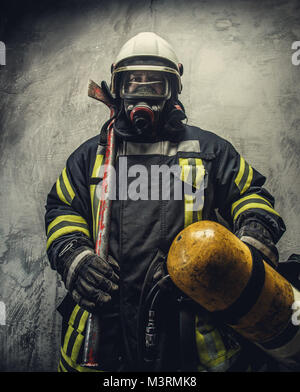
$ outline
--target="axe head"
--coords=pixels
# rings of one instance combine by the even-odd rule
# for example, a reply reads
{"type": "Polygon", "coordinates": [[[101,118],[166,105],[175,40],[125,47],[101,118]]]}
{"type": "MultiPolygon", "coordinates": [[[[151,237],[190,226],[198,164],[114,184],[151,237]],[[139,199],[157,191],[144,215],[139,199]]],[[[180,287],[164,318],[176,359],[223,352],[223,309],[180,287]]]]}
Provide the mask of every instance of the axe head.
{"type": "Polygon", "coordinates": [[[101,83],[101,87],[96,83],[92,80],[89,80],[88,89],[88,96],[102,102],[110,108],[114,105],[114,100],[110,93],[107,85],[105,81],[101,83]]]}

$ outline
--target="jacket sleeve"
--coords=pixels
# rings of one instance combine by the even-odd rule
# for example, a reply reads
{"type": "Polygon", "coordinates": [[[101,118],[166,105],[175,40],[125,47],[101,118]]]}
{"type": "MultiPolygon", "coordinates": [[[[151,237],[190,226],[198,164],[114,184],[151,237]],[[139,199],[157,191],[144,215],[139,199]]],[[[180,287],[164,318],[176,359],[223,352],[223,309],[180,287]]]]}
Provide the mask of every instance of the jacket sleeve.
{"type": "Polygon", "coordinates": [[[65,167],[62,171],[47,197],[45,219],[45,226],[47,238],[47,254],[52,268],[57,270],[57,256],[63,247],[72,240],[80,238],[80,242],[85,241],[87,245],[93,247],[90,224],[89,189],[87,182],[89,177],[88,172],[87,161],[81,149],[77,149],[68,159],[65,167]]]}
{"type": "Polygon", "coordinates": [[[246,220],[253,220],[258,222],[264,226],[271,234],[276,244],[285,231],[285,225],[279,214],[274,207],[274,198],[263,186],[267,179],[257,171],[249,164],[245,160],[234,148],[230,143],[224,141],[218,159],[216,175],[217,194],[216,201],[217,206],[222,217],[232,226],[233,232],[237,232],[243,225],[246,220]]]}

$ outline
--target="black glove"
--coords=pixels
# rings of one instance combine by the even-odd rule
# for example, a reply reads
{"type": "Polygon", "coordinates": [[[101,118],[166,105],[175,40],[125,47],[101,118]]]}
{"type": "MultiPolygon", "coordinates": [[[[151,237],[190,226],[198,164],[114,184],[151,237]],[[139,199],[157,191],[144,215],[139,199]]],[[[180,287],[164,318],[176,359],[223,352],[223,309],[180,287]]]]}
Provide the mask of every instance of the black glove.
{"type": "Polygon", "coordinates": [[[261,254],[264,260],[274,268],[276,268],[278,264],[279,255],[273,239],[269,231],[259,222],[253,220],[249,220],[244,222],[242,227],[234,234],[244,242],[252,246],[258,250],[261,254]]]}
{"type": "Polygon", "coordinates": [[[66,288],[70,293],[75,302],[86,310],[92,313],[111,300],[113,294],[118,290],[119,270],[119,265],[110,255],[107,261],[96,255],[91,247],[79,244],[78,247],[78,240],[73,240],[65,245],[58,255],[57,270],[61,276],[66,288]]]}

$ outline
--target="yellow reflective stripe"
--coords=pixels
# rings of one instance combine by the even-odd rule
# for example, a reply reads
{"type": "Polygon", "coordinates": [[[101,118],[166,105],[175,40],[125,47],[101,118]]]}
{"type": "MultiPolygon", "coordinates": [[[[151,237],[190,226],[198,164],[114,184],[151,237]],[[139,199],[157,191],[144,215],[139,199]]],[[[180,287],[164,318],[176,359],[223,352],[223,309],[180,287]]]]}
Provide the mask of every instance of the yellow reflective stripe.
{"type": "Polygon", "coordinates": [[[272,208],[264,204],[256,203],[250,203],[242,207],[238,210],[233,218],[234,222],[240,214],[246,210],[249,209],[253,208],[262,209],[272,213],[278,216],[280,216],[279,213],[272,208]]]}
{"type": "Polygon", "coordinates": [[[218,330],[216,329],[215,329],[211,331],[211,334],[213,338],[215,344],[218,357],[225,354],[226,352],[225,346],[224,345],[223,340],[218,330]]]}
{"type": "MultiPolygon", "coordinates": [[[[209,355],[208,347],[207,347],[204,336],[206,331],[207,326],[206,324],[204,325],[202,320],[201,319],[200,320],[198,315],[196,315],[195,322],[195,333],[196,343],[198,354],[200,361],[200,367],[202,366],[206,367],[206,365],[211,359],[209,355]]],[[[198,370],[200,371],[199,367],[198,370]]]]}
{"type": "Polygon", "coordinates": [[[200,318],[196,314],[196,328],[195,332],[196,336],[196,343],[200,362],[197,370],[200,371],[206,370],[211,371],[218,370],[218,367],[226,368],[230,365],[229,360],[236,354],[240,351],[240,346],[236,347],[227,349],[223,341],[222,336],[216,327],[210,324],[204,322],[204,320],[200,318]]]}
{"type": "MultiPolygon", "coordinates": [[[[184,227],[186,227],[192,223],[193,223],[193,208],[191,208],[193,203],[193,197],[190,195],[184,194],[184,227]]],[[[179,158],[179,164],[181,167],[180,179],[184,182],[188,179],[190,170],[191,170],[191,166],[188,163],[188,159],[186,158],[179,158]]]]}
{"type": "Polygon", "coordinates": [[[203,334],[207,349],[209,358],[209,363],[213,360],[217,358],[221,355],[224,353],[222,351],[221,354],[218,350],[218,343],[216,342],[215,335],[216,327],[210,324],[204,324],[203,327],[203,334]]]}
{"type": "Polygon", "coordinates": [[[265,202],[268,203],[271,208],[272,208],[272,205],[268,200],[257,194],[252,194],[247,196],[246,196],[238,200],[234,203],[232,205],[231,212],[232,214],[234,210],[237,206],[245,201],[253,199],[260,199],[265,202]]]}
{"type": "Polygon", "coordinates": [[[236,185],[239,189],[241,194],[245,193],[250,186],[253,178],[253,170],[251,166],[246,162],[244,158],[240,156],[240,165],[238,173],[235,179],[235,183],[236,185]],[[246,173],[248,172],[247,178],[243,179],[245,175],[245,171],[246,173]]]}
{"type": "Polygon", "coordinates": [[[67,175],[66,167],[62,170],[61,176],[59,176],[56,182],[56,191],[59,198],[62,202],[70,206],[75,196],[75,194],[67,175]]]}
{"type": "Polygon", "coordinates": [[[90,238],[90,235],[89,230],[82,227],[76,226],[69,226],[59,229],[52,234],[47,241],[47,244],[46,249],[48,249],[53,241],[59,237],[66,234],[76,231],[79,231],[83,233],[90,238]]]}
{"type": "MultiPolygon", "coordinates": [[[[194,212],[196,212],[197,219],[198,221],[202,219],[202,207],[201,203],[196,211],[195,206],[195,201],[196,197],[194,194],[190,195],[188,194],[184,194],[184,227],[186,227],[194,222],[195,217],[194,212]]],[[[201,187],[203,179],[204,179],[205,171],[203,164],[202,159],[198,158],[194,158],[195,162],[196,175],[192,185],[195,188],[199,190],[201,187]]],[[[179,158],[179,164],[181,167],[181,172],[180,177],[181,181],[189,183],[189,179],[191,178],[191,170],[193,170],[193,166],[189,162],[188,158],[179,158]]]]}
{"type": "MultiPolygon", "coordinates": [[[[202,184],[204,180],[205,172],[204,166],[202,160],[203,159],[197,158],[195,159],[196,165],[196,174],[195,183],[194,185],[196,189],[200,189],[202,184]]],[[[202,220],[202,212],[204,200],[202,200],[201,208],[198,209],[197,213],[197,217],[198,221],[202,220]]],[[[202,196],[204,199],[204,188],[203,191],[203,196],[202,196]]]]}
{"type": "Polygon", "coordinates": [[[87,224],[86,220],[82,217],[78,215],[61,215],[57,217],[49,224],[47,231],[47,234],[49,234],[50,230],[57,224],[65,221],[70,222],[87,224]]]}
{"type": "Polygon", "coordinates": [[[84,335],[80,334],[78,334],[75,341],[74,345],[72,349],[71,356],[71,358],[75,363],[77,359],[79,354],[80,349],[82,345],[82,343],[84,339],[84,335]]]}
{"type": "Polygon", "coordinates": [[[95,221],[94,204],[94,198],[96,186],[97,185],[94,184],[90,185],[90,191],[91,207],[92,213],[93,229],[93,237],[95,241],[95,221]]]}
{"type": "Polygon", "coordinates": [[[201,209],[197,211],[197,217],[198,221],[202,220],[202,209],[201,209]]]}
{"type": "Polygon", "coordinates": [[[103,160],[104,155],[102,154],[96,156],[95,162],[92,173],[92,177],[98,177],[99,175],[99,170],[103,160]]]}
{"type": "Polygon", "coordinates": [[[82,333],[84,330],[89,313],[84,310],[79,320],[77,328],[74,324],[75,320],[78,315],[78,312],[82,309],[76,304],[68,322],[69,326],[64,339],[63,350],[66,353],[71,351],[71,357],[70,357],[72,361],[76,362],[78,357],[79,353],[84,337],[82,333]],[[73,347],[67,347],[70,343],[70,337],[76,330],[75,334],[76,338],[73,344],[73,347]],[[76,329],[74,329],[74,325],[75,326],[76,329]],[[77,337],[76,335],[77,332],[77,337]]]}
{"type": "Polygon", "coordinates": [[[250,186],[253,178],[253,170],[251,166],[249,164],[249,172],[246,183],[245,184],[243,188],[240,193],[241,194],[245,193],[250,186]]]}
{"type": "MultiPolygon", "coordinates": [[[[186,227],[192,223],[193,223],[193,203],[194,199],[192,195],[184,194],[184,227],[186,227]]],[[[188,163],[188,159],[186,158],[179,158],[179,164],[181,167],[181,181],[185,182],[189,177],[190,173],[191,167],[188,163]]]]}
{"type": "Polygon", "coordinates": [[[63,194],[62,189],[61,191],[60,179],[58,178],[56,182],[56,191],[58,195],[60,200],[64,203],[68,205],[70,205],[70,203],[68,202],[63,194]]]}
{"type": "Polygon", "coordinates": [[[72,349],[71,358],[74,362],[76,362],[79,354],[80,348],[81,348],[84,337],[82,334],[82,333],[84,330],[89,313],[86,311],[84,311],[82,316],[81,317],[77,330],[78,334],[78,336],[76,337],[74,345],[72,349]]]}
{"type": "Polygon", "coordinates": [[[82,333],[84,330],[87,319],[89,315],[90,314],[86,311],[84,311],[79,323],[78,328],[77,326],[77,331],[80,333],[82,333]]]}
{"type": "Polygon", "coordinates": [[[61,361],[60,360],[58,368],[58,372],[67,372],[66,368],[64,367],[61,361]]]}
{"type": "Polygon", "coordinates": [[[180,165],[182,170],[181,171],[181,178],[180,176],[181,181],[185,181],[188,178],[189,172],[191,168],[189,164],[188,163],[188,159],[186,158],[179,158],[179,165],[180,165]]]}
{"type": "Polygon", "coordinates": [[[99,218],[100,206],[100,202],[99,202],[97,207],[95,221],[95,238],[98,238],[99,224],[99,218]]]}
{"type": "Polygon", "coordinates": [[[51,234],[47,241],[47,250],[51,244],[54,240],[62,235],[70,233],[76,231],[80,231],[87,235],[90,239],[90,234],[88,229],[87,228],[87,224],[86,220],[82,217],[77,215],[61,215],[57,217],[49,224],[47,231],[47,235],[49,235],[50,231],[57,225],[63,222],[69,223],[63,227],[59,228],[51,234]],[[77,224],[81,224],[84,226],[82,226],[77,224]],[[71,224],[74,223],[74,225],[71,224]]]}
{"type": "Polygon", "coordinates": [[[185,214],[184,219],[184,227],[186,227],[191,224],[193,223],[193,212],[194,196],[185,194],[184,197],[184,205],[185,209],[184,214],[185,214]]]}
{"type": "Polygon", "coordinates": [[[63,349],[66,353],[70,337],[73,331],[73,325],[77,314],[80,309],[79,305],[76,305],[73,310],[69,320],[68,322],[69,326],[64,339],[63,349]]]}
{"type": "Polygon", "coordinates": [[[211,359],[208,354],[208,349],[207,349],[205,340],[204,335],[199,332],[197,328],[195,333],[196,337],[196,343],[198,354],[200,361],[200,366],[202,365],[206,367],[206,364],[209,363],[211,359]]]}
{"type": "Polygon", "coordinates": [[[77,304],[76,304],[73,310],[69,320],[68,323],[71,326],[73,326],[75,321],[75,319],[79,310],[80,310],[80,306],[77,304]]]}
{"type": "Polygon", "coordinates": [[[67,356],[65,352],[61,348],[61,354],[66,363],[72,368],[78,371],[79,372],[104,372],[100,370],[97,370],[81,366],[80,365],[75,363],[71,358],[67,356]]]}
{"type": "Polygon", "coordinates": [[[72,201],[74,199],[75,195],[74,191],[73,190],[69,180],[67,176],[66,167],[65,167],[62,172],[62,175],[65,186],[66,187],[72,201]]]}
{"type": "MultiPolygon", "coordinates": [[[[90,187],[90,194],[92,211],[93,221],[93,232],[94,240],[96,239],[97,221],[97,216],[95,216],[95,208],[94,203],[96,199],[95,198],[95,192],[97,185],[95,184],[91,184],[90,187]]],[[[96,155],[96,157],[92,173],[92,177],[94,178],[99,176],[100,169],[102,164],[104,155],[96,155]]]]}
{"type": "Polygon", "coordinates": [[[196,176],[194,184],[193,184],[196,189],[200,189],[203,179],[204,179],[205,171],[203,164],[202,159],[198,158],[195,159],[196,165],[196,176]]]}
{"type": "Polygon", "coordinates": [[[245,161],[243,157],[240,157],[240,166],[238,174],[235,180],[235,182],[238,188],[239,188],[239,185],[245,170],[245,161]]]}
{"type": "Polygon", "coordinates": [[[73,327],[69,325],[69,326],[65,335],[64,343],[63,345],[63,349],[66,353],[68,345],[68,344],[71,336],[74,329],[73,327]]]}
{"type": "Polygon", "coordinates": [[[209,333],[213,337],[215,345],[217,350],[213,359],[209,354],[214,354],[209,352],[207,345],[205,341],[205,335],[201,334],[196,328],[196,341],[197,347],[200,363],[197,369],[199,371],[205,370],[210,370],[224,363],[230,359],[241,350],[239,347],[232,349],[226,350],[225,346],[219,333],[215,329],[209,333]]]}

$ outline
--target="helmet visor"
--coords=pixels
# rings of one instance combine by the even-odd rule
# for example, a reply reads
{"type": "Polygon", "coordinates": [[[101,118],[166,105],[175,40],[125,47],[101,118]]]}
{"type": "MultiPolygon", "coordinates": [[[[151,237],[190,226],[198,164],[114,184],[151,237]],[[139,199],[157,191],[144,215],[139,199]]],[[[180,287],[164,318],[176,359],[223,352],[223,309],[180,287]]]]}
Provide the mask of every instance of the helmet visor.
{"type": "Polygon", "coordinates": [[[120,93],[121,98],[148,98],[165,99],[169,97],[169,83],[168,79],[164,73],[159,71],[141,70],[133,70],[131,71],[123,72],[120,93]]]}

